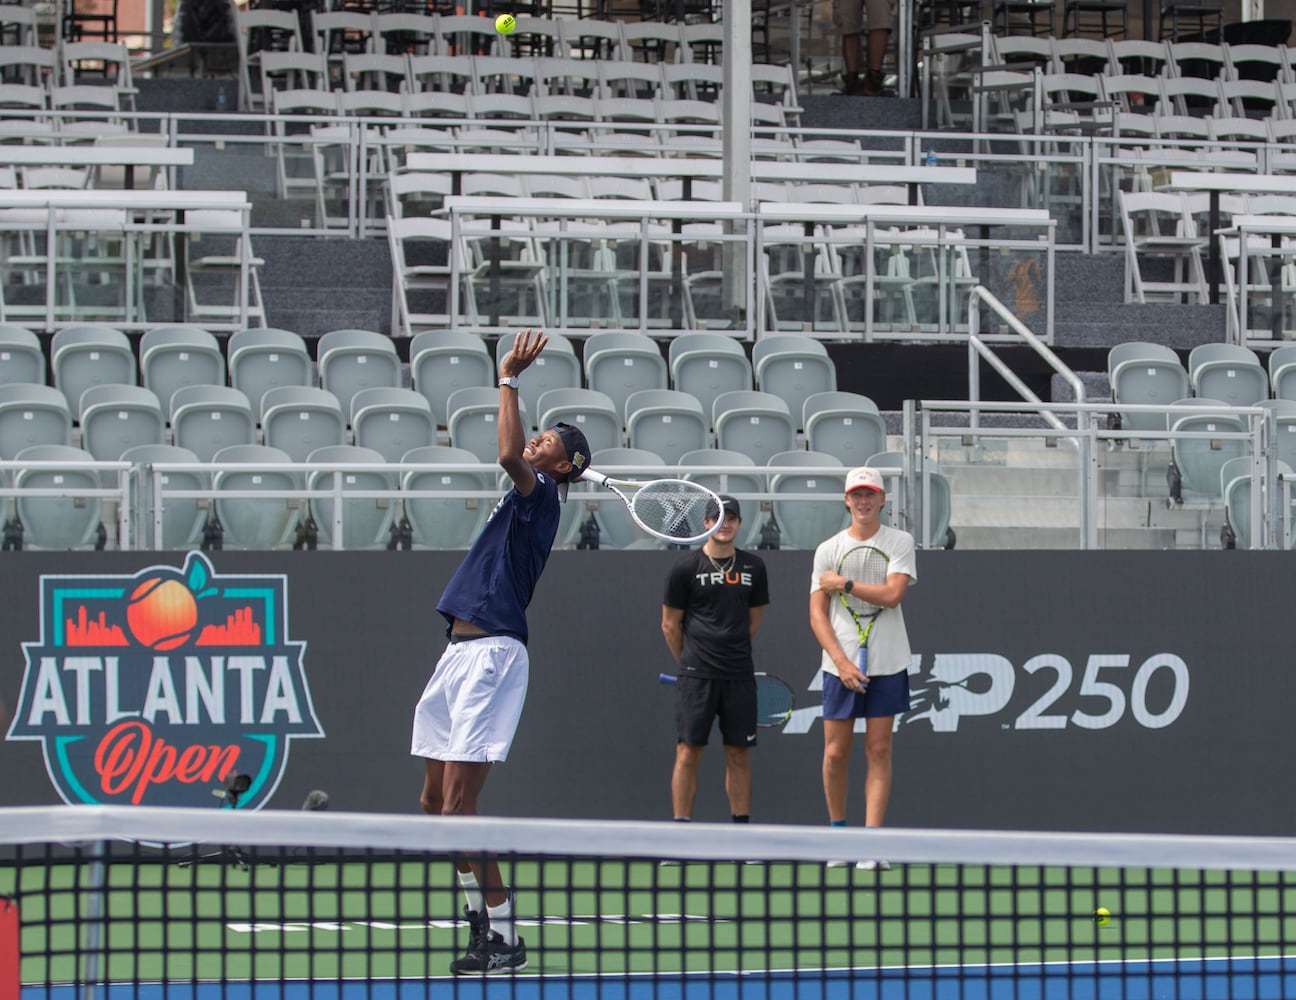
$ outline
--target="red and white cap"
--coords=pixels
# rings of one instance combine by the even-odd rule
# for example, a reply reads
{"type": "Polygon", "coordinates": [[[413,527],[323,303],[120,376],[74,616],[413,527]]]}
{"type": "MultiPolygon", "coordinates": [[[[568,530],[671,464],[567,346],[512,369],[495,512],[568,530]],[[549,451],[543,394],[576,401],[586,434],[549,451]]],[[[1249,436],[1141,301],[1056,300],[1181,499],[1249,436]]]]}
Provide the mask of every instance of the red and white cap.
{"type": "Polygon", "coordinates": [[[847,475],[845,483],[845,493],[848,495],[858,489],[867,489],[881,493],[885,492],[882,475],[877,469],[870,467],[858,467],[850,471],[847,475]]]}

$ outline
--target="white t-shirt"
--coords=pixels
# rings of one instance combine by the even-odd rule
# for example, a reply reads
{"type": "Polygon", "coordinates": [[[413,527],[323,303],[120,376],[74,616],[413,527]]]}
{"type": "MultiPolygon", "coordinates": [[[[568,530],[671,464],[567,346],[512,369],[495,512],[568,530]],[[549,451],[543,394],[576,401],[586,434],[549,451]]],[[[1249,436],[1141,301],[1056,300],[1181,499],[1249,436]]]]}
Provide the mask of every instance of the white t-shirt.
{"type": "MultiPolygon", "coordinates": [[[[908,532],[882,525],[874,536],[864,542],[852,538],[846,529],[822,542],[815,551],[811,583],[811,594],[819,590],[818,580],[823,572],[836,571],[840,560],[852,547],[865,543],[889,555],[888,574],[903,573],[909,576],[911,585],[917,582],[914,539],[908,532]]],[[[883,609],[874,623],[868,642],[868,673],[872,676],[887,676],[907,671],[910,663],[911,652],[901,607],[883,609]]],[[[859,650],[859,633],[854,620],[835,592],[829,599],[829,620],[844,652],[854,658],[859,650]]],[[[822,669],[836,676],[839,672],[826,650],[821,659],[822,669]]]]}

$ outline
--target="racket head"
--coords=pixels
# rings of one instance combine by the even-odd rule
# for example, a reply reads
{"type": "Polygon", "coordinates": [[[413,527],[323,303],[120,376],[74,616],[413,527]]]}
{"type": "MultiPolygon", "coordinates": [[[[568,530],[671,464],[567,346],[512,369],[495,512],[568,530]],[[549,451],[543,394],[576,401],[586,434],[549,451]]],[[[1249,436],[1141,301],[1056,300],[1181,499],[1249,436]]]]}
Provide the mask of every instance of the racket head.
{"type": "MultiPolygon", "coordinates": [[[[878,585],[886,583],[889,570],[889,556],[881,550],[871,545],[863,544],[852,547],[839,559],[837,570],[840,575],[857,583],[878,585]]],[[[871,604],[854,595],[848,595],[844,591],[839,594],[845,606],[859,614],[866,614],[880,610],[880,606],[871,604]]]]}
{"type": "Polygon", "coordinates": [[[716,510],[724,510],[720,497],[711,490],[698,483],[680,479],[664,479],[635,484],[617,484],[635,487],[629,495],[629,510],[632,518],[643,530],[660,539],[682,545],[704,542],[723,524],[723,517],[718,518],[708,526],[704,521],[707,508],[713,503],[716,510]]]}
{"type": "Polygon", "coordinates": [[[789,719],[795,707],[795,694],[792,688],[781,679],[769,674],[757,673],[755,677],[757,702],[757,726],[768,727],[781,725],[789,719]]]}

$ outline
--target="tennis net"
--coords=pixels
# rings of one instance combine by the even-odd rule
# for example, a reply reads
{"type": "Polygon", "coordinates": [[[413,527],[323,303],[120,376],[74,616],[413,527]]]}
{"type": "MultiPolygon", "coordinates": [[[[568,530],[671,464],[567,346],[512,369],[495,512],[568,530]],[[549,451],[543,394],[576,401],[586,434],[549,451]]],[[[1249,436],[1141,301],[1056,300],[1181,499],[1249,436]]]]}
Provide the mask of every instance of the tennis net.
{"type": "Polygon", "coordinates": [[[104,807],[0,809],[0,1000],[43,998],[180,998],[194,1000],[319,997],[337,1000],[428,997],[481,1000],[835,1000],[1161,997],[1182,998],[1296,997],[1296,839],[1117,836],[570,821],[104,807]],[[449,975],[468,943],[465,902],[452,859],[477,856],[494,851],[514,896],[516,928],[528,952],[526,970],[498,975],[449,975]],[[853,861],[884,857],[891,867],[862,871],[853,861]]]}

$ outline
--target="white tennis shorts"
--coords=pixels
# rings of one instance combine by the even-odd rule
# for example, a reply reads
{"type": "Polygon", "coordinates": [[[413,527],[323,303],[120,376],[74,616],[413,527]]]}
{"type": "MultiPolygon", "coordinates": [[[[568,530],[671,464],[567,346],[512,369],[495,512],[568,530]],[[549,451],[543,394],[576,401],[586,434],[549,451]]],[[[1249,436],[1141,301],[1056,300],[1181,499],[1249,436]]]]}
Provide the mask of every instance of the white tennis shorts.
{"type": "Polygon", "coordinates": [[[521,716],[528,686],[529,660],[526,646],[513,637],[493,636],[450,644],[443,653],[417,705],[414,715],[411,754],[420,757],[443,761],[492,763],[505,761],[521,716]]]}

